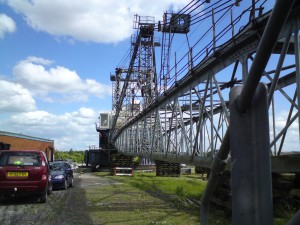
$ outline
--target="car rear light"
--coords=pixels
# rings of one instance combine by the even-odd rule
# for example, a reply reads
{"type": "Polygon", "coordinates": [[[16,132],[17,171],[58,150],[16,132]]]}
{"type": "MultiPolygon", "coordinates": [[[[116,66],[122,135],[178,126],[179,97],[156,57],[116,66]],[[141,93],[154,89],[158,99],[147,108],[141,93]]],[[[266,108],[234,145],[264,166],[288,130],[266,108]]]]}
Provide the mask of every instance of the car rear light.
{"type": "Polygon", "coordinates": [[[46,165],[45,161],[42,161],[42,166],[46,166],[46,165]]]}
{"type": "Polygon", "coordinates": [[[47,176],[46,175],[42,175],[42,180],[47,180],[47,176]]]}

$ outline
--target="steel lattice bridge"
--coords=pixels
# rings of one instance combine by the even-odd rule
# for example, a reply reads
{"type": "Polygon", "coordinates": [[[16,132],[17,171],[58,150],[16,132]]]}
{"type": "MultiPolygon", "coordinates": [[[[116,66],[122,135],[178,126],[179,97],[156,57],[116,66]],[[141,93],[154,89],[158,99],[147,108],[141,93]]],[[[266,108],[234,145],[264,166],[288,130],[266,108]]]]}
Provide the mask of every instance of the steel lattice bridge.
{"type": "MultiPolygon", "coordinates": [[[[131,38],[131,47],[127,56],[128,64],[125,57],[113,76],[113,104],[114,118],[110,135],[111,141],[116,149],[124,154],[144,157],[169,162],[184,163],[211,169],[207,187],[201,203],[201,224],[208,224],[208,208],[211,197],[224,170],[231,171],[232,211],[232,224],[272,224],[273,217],[272,200],[272,172],[283,172],[300,173],[299,125],[300,73],[299,37],[300,17],[300,1],[285,0],[269,1],[228,1],[193,1],[177,13],[165,13],[162,21],[156,23],[152,17],[135,16],[134,27],[138,32],[131,38]],[[159,49],[161,54],[155,54],[159,49]]],[[[291,220],[288,224],[300,224],[300,211],[291,220]]]]}

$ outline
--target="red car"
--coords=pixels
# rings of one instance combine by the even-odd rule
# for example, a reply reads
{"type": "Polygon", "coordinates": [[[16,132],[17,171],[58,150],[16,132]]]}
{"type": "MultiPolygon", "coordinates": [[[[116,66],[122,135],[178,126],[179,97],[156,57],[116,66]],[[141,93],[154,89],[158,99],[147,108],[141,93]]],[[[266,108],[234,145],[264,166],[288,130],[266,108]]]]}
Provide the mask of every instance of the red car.
{"type": "Polygon", "coordinates": [[[28,150],[4,150],[0,152],[0,196],[4,196],[27,195],[31,194],[39,196],[42,203],[45,203],[47,199],[47,195],[50,195],[52,192],[52,183],[50,173],[50,169],[48,161],[46,156],[44,152],[40,151],[28,150]]]}

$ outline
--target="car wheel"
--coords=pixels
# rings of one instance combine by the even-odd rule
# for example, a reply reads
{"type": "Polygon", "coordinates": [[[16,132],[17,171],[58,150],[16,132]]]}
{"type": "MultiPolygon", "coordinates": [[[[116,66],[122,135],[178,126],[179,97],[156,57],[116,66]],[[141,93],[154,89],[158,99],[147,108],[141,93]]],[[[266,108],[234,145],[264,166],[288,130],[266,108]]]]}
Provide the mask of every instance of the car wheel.
{"type": "Polygon", "coordinates": [[[64,184],[64,189],[67,190],[68,188],[68,183],[66,178],[64,184]]]}
{"type": "Polygon", "coordinates": [[[47,191],[44,192],[46,193],[41,194],[40,197],[40,202],[42,203],[46,203],[47,199],[47,191]]]}
{"type": "Polygon", "coordinates": [[[47,194],[49,195],[53,194],[52,193],[53,188],[52,183],[50,183],[48,189],[47,194]]]}
{"type": "Polygon", "coordinates": [[[71,177],[69,187],[73,187],[74,185],[74,179],[75,178],[71,177]]]}

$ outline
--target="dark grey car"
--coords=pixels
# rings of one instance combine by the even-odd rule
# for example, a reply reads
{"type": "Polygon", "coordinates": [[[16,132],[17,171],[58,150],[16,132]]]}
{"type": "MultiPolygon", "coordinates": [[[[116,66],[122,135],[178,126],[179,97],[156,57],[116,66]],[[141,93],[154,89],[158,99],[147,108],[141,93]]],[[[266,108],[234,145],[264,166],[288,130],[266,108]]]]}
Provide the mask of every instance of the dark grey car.
{"type": "Polygon", "coordinates": [[[51,172],[50,172],[52,180],[53,189],[58,189],[62,188],[64,189],[68,189],[68,187],[72,187],[74,182],[73,170],[72,169],[70,165],[65,161],[55,161],[50,163],[51,165],[51,172]]]}

